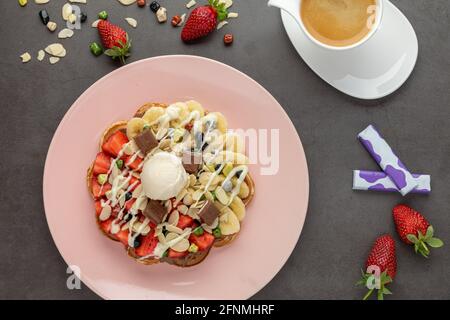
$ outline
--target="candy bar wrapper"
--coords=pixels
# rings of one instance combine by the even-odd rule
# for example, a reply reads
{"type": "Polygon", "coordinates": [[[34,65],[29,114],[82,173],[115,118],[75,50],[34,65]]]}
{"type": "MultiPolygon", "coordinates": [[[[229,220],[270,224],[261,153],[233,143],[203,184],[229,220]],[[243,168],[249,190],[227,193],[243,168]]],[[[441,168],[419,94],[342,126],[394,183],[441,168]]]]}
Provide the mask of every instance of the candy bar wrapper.
{"type": "MultiPolygon", "coordinates": [[[[399,190],[386,173],[379,171],[353,170],[353,190],[369,190],[385,192],[398,192],[399,190]]],[[[415,189],[412,190],[411,193],[425,194],[429,194],[431,191],[431,178],[429,175],[415,174],[413,173],[412,175],[416,180],[418,184],[415,189]]]]}
{"type": "Polygon", "coordinates": [[[386,141],[380,135],[373,125],[370,125],[357,135],[360,141],[378,164],[385,173],[389,176],[400,192],[404,196],[414,189],[419,184],[416,180],[393,151],[386,141]]]}

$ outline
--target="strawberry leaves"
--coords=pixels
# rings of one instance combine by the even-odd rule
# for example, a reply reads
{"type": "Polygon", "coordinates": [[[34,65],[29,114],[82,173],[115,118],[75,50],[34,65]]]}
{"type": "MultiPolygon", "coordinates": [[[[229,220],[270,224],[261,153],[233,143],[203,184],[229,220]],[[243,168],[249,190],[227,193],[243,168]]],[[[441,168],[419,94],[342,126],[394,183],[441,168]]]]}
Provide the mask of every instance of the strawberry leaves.
{"type": "Polygon", "coordinates": [[[125,58],[130,56],[131,41],[128,36],[128,34],[126,34],[126,43],[121,40],[116,40],[119,44],[119,46],[115,46],[109,49],[105,50],[104,54],[110,57],[114,60],[118,58],[121,62],[123,64],[125,64],[125,58]]]}
{"type": "Polygon", "coordinates": [[[361,269],[362,277],[357,283],[357,285],[364,285],[370,290],[364,295],[363,300],[367,300],[372,295],[375,290],[377,290],[377,300],[384,300],[384,295],[390,295],[393,293],[385,286],[388,284],[393,282],[392,278],[387,274],[387,270],[381,273],[380,277],[378,282],[375,275],[370,273],[365,273],[361,269]]]}
{"type": "Polygon", "coordinates": [[[228,15],[228,12],[226,8],[225,7],[226,4],[223,2],[218,1],[220,0],[208,0],[209,4],[216,10],[218,19],[220,21],[222,21],[226,19],[228,15]]]}
{"type": "Polygon", "coordinates": [[[418,230],[417,236],[413,234],[409,234],[405,237],[412,243],[413,243],[415,252],[420,254],[426,258],[428,258],[430,253],[428,246],[435,248],[439,248],[444,245],[443,241],[439,239],[434,237],[434,228],[430,225],[427,229],[426,233],[424,236],[420,230],[418,230]]]}

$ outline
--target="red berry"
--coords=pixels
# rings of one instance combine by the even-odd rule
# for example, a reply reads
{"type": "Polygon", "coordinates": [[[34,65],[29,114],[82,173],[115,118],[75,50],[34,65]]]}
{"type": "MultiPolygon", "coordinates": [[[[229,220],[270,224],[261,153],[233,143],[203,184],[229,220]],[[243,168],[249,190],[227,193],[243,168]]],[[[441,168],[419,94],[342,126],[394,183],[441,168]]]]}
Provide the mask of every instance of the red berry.
{"type": "Polygon", "coordinates": [[[410,234],[418,236],[418,230],[425,236],[428,226],[429,228],[429,223],[420,213],[405,205],[398,205],[393,208],[393,217],[396,227],[398,233],[403,242],[409,244],[413,243],[407,239],[407,235],[410,234]]]}
{"type": "Polygon", "coordinates": [[[366,268],[370,266],[376,266],[380,268],[380,272],[386,272],[391,278],[393,280],[396,274],[397,266],[396,256],[395,249],[395,243],[393,239],[390,235],[384,235],[377,238],[370,252],[366,262],[366,268]]]}
{"type": "Polygon", "coordinates": [[[131,44],[128,38],[128,34],[124,30],[118,26],[111,23],[107,20],[102,20],[98,23],[97,27],[103,46],[107,49],[104,53],[114,59],[118,58],[124,63],[126,57],[130,56],[129,52],[131,44]]]}
{"type": "Polygon", "coordinates": [[[129,142],[128,138],[127,137],[124,133],[120,131],[117,131],[103,144],[102,149],[105,153],[109,154],[114,157],[117,157],[123,147],[123,145],[129,142]]]}
{"type": "Polygon", "coordinates": [[[210,5],[203,6],[195,8],[191,13],[184,26],[181,35],[182,40],[185,42],[190,42],[201,38],[206,36],[215,30],[218,22],[224,20],[227,16],[227,11],[224,6],[224,3],[218,5],[215,1],[210,0],[210,5]]]}
{"type": "Polygon", "coordinates": [[[416,253],[418,252],[425,257],[428,257],[430,253],[429,247],[438,248],[443,246],[443,242],[434,236],[434,229],[429,223],[423,215],[411,208],[405,205],[398,205],[393,208],[393,217],[396,227],[397,232],[404,243],[413,244],[416,253]]]}
{"type": "Polygon", "coordinates": [[[146,3],[146,0],[137,0],[137,5],[140,7],[145,7],[146,3]]]}
{"type": "Polygon", "coordinates": [[[234,39],[232,34],[225,34],[224,37],[224,41],[225,45],[230,45],[232,44],[234,39]]]}

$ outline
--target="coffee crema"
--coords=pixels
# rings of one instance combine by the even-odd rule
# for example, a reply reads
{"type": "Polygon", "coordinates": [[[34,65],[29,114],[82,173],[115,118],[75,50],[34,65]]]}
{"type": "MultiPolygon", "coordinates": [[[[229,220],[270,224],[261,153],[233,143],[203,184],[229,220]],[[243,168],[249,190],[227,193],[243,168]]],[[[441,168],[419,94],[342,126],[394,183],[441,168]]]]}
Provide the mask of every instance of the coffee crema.
{"type": "Polygon", "coordinates": [[[300,15],[303,23],[308,32],[318,41],[331,46],[341,47],[353,45],[366,37],[375,22],[377,0],[303,0],[301,4],[300,15]]]}

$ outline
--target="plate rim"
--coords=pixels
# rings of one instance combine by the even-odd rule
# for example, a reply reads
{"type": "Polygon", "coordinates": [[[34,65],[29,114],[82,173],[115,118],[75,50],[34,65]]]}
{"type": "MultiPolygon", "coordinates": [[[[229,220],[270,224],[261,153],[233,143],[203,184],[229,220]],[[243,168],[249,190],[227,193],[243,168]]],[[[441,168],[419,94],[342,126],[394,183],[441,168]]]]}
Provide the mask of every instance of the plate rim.
{"type": "MultiPolygon", "coordinates": [[[[42,190],[44,213],[47,224],[53,241],[59,253],[69,268],[69,264],[62,248],[55,236],[54,226],[49,221],[48,208],[49,204],[46,196],[50,171],[49,163],[56,146],[56,139],[60,136],[60,132],[75,110],[77,104],[92,92],[98,84],[118,74],[126,71],[129,67],[162,59],[176,59],[181,58],[202,60],[208,63],[217,64],[234,72],[245,78],[264,91],[280,111],[281,116],[285,118],[291,128],[296,134],[295,138],[299,144],[300,150],[305,162],[305,172],[306,176],[305,187],[305,211],[296,241],[290,249],[290,254],[285,256],[278,269],[267,281],[260,286],[251,294],[245,299],[249,299],[269,284],[285,265],[298,243],[305,224],[307,213],[308,215],[310,186],[309,179],[309,169],[306,154],[297,129],[284,109],[278,101],[268,90],[255,80],[243,72],[231,66],[219,61],[207,57],[192,55],[177,54],[173,55],[161,55],[142,59],[131,63],[116,69],[98,79],[81,93],[65,113],[54,132],[46,154],[43,173],[42,190]]],[[[80,280],[91,290],[102,299],[112,299],[101,292],[91,283],[90,279],[82,276],[80,280]]]]}

